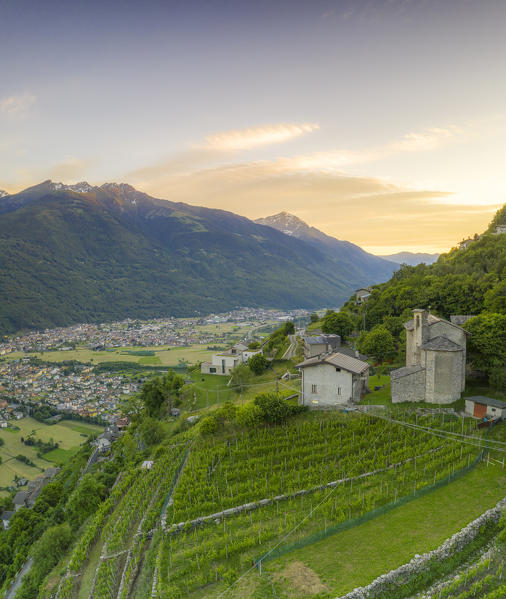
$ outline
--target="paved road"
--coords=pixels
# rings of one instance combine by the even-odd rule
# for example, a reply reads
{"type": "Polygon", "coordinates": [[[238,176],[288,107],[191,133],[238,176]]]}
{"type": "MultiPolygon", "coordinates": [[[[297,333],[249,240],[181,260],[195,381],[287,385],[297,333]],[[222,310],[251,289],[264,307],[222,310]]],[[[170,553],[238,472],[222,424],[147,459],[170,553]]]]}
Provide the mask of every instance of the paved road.
{"type": "Polygon", "coordinates": [[[27,574],[31,567],[33,559],[29,558],[22,568],[15,580],[13,584],[9,589],[3,599],[13,599],[17,591],[21,584],[23,577],[27,574]]]}

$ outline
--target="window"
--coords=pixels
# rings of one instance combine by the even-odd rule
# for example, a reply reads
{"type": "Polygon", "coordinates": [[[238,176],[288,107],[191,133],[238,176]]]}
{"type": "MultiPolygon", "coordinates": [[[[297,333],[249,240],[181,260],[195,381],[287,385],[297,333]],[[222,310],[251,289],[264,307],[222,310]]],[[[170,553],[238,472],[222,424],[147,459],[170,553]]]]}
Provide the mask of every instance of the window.
{"type": "Polygon", "coordinates": [[[335,368],[336,372],[341,372],[341,368],[337,367],[335,368]]]}
{"type": "Polygon", "coordinates": [[[214,367],[212,367],[208,370],[210,370],[210,373],[216,373],[216,368],[214,367]]]}
{"type": "Polygon", "coordinates": [[[338,387],[338,395],[341,395],[341,387],[338,387]]]}
{"type": "Polygon", "coordinates": [[[318,393],[317,392],[317,386],[316,384],[312,384],[311,392],[314,394],[318,393]]]}

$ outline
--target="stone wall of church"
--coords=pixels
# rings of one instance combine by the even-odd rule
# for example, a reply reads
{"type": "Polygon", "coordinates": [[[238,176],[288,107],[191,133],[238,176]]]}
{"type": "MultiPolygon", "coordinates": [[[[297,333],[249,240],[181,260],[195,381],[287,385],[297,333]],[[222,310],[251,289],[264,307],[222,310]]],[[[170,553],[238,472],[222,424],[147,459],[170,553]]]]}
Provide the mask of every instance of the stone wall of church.
{"type": "Polygon", "coordinates": [[[425,372],[422,368],[420,371],[395,379],[391,379],[391,394],[393,403],[408,402],[414,402],[425,401],[425,372]]]}

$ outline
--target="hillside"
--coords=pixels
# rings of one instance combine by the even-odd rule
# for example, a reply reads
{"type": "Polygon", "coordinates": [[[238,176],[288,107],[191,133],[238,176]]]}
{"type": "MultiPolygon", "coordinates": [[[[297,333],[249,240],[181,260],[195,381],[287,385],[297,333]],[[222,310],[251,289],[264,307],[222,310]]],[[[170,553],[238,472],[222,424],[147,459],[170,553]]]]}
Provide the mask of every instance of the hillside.
{"type": "Polygon", "coordinates": [[[70,186],[47,181],[15,195],[8,195],[0,199],[0,332],[4,334],[22,329],[51,327],[86,321],[105,321],[130,317],[181,316],[225,310],[240,306],[315,307],[341,304],[356,286],[382,280],[389,275],[389,267],[382,271],[364,270],[359,259],[355,268],[352,254],[340,261],[314,245],[228,212],[155,199],[125,184],[107,184],[95,188],[84,182],[70,186]]]}
{"type": "Polygon", "coordinates": [[[297,217],[286,212],[282,212],[278,214],[255,220],[256,223],[269,226],[281,232],[290,237],[302,240],[321,252],[336,264],[336,271],[355,289],[365,284],[364,280],[370,283],[378,283],[388,279],[399,266],[382,258],[368,253],[355,244],[329,236],[315,228],[310,226],[297,217]]]}
{"type": "MultiPolygon", "coordinates": [[[[440,257],[433,265],[402,266],[387,282],[374,286],[371,294],[361,311],[365,313],[366,329],[382,322],[385,317],[397,317],[414,307],[430,309],[438,315],[448,318],[453,314],[476,315],[485,311],[506,314],[506,234],[495,234],[496,225],[506,224],[506,205],[498,212],[487,230],[464,250],[455,248],[440,257]]],[[[352,296],[346,305],[346,309],[353,312],[357,310],[352,296]]]]}
{"type": "Polygon", "coordinates": [[[430,264],[436,262],[440,254],[434,253],[432,254],[426,253],[399,252],[399,253],[388,255],[383,255],[379,257],[394,262],[398,264],[406,264],[411,266],[415,266],[421,263],[430,264]]]}

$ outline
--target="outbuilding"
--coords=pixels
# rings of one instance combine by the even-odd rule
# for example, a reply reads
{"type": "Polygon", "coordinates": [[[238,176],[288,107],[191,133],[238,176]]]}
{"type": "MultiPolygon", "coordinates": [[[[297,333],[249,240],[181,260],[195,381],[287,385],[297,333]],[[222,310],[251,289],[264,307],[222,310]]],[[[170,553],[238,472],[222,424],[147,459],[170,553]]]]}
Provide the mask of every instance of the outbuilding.
{"type": "Polygon", "coordinates": [[[506,402],[484,396],[474,396],[465,399],[465,412],[473,417],[482,419],[485,418],[489,419],[506,418],[506,402]]]}

